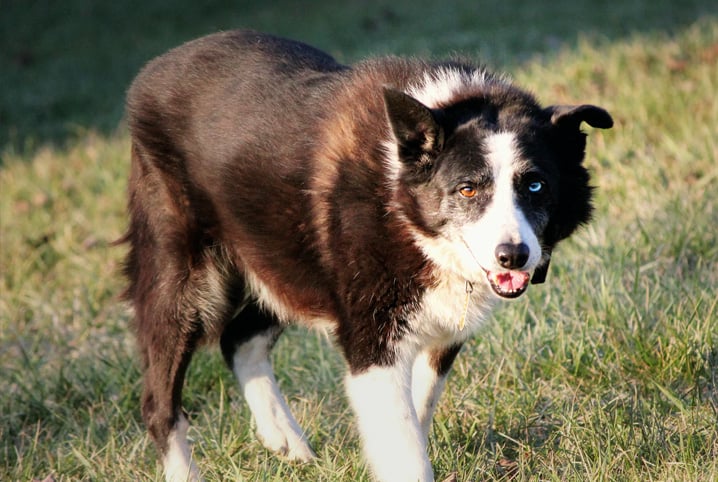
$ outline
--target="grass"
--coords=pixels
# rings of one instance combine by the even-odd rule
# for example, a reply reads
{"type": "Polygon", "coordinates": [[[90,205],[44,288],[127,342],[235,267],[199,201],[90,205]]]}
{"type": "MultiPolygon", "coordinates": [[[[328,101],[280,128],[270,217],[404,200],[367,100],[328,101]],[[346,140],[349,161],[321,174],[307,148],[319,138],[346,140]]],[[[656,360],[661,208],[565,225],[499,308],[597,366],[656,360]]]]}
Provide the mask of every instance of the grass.
{"type": "MultiPolygon", "coordinates": [[[[290,1],[271,8],[215,1],[169,10],[158,2],[100,3],[78,0],[47,6],[10,0],[0,16],[1,68],[0,113],[0,313],[0,480],[31,481],[53,474],[58,480],[162,480],[156,457],[139,418],[139,372],[126,309],[116,298],[123,286],[117,270],[124,249],[108,245],[125,229],[124,204],[129,145],[121,120],[123,90],[143,61],[173,45],[207,31],[246,24],[310,41],[347,60],[382,52],[444,55],[453,51],[476,55],[507,71],[547,103],[590,102],[606,107],[618,121],[613,131],[590,131],[587,161],[598,187],[595,220],[557,251],[548,283],[498,310],[494,322],[462,351],[435,417],[430,453],[439,480],[454,471],[461,480],[627,480],[682,481],[718,480],[718,113],[718,10],[712,2],[687,2],[674,10],[668,1],[597,5],[593,2],[558,1],[539,8],[532,2],[486,4],[487,17],[471,1],[425,12],[423,3],[373,2],[371,7],[319,3],[298,21],[290,1]]],[[[319,455],[318,463],[299,467],[271,455],[254,439],[248,411],[216,349],[202,351],[191,365],[185,396],[198,462],[208,480],[299,481],[369,480],[341,383],[344,361],[322,336],[297,329],[282,337],[273,357],[281,386],[319,455]]]]}

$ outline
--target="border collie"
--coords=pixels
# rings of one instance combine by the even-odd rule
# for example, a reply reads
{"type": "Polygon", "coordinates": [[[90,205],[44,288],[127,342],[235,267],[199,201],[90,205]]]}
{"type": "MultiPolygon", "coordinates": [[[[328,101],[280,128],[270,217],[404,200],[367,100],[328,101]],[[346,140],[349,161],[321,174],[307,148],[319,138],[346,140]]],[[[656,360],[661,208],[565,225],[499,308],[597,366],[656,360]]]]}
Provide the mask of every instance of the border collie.
{"type": "Polygon", "coordinates": [[[316,457],[278,388],[268,355],[281,332],[290,322],[330,330],[347,361],[346,392],[358,422],[366,459],[376,481],[434,481],[426,446],[432,416],[452,363],[463,345],[485,322],[495,300],[519,297],[529,285],[545,279],[553,247],[591,217],[589,175],[582,165],[586,141],[579,124],[609,129],[613,119],[604,109],[591,105],[541,107],[533,96],[480,66],[460,61],[435,62],[389,57],[343,66],[326,54],[307,45],[249,31],[233,31],[197,39],[152,60],[128,89],[127,109],[132,142],[127,242],[130,246],[125,268],[144,374],[141,415],[160,454],[167,481],[200,479],[186,437],[188,422],[181,405],[182,384],[193,353],[205,341],[218,341],[226,362],[236,376],[256,423],[257,436],[267,448],[294,460],[308,461],[316,457]]]}

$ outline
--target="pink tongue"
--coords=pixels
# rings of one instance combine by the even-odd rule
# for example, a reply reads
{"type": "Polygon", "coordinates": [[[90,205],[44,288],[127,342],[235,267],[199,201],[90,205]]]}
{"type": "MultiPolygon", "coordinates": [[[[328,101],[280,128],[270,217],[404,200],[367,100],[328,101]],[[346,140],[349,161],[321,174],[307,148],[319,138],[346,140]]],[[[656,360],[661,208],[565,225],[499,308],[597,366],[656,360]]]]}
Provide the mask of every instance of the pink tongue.
{"type": "Polygon", "coordinates": [[[525,272],[512,271],[508,272],[494,273],[494,281],[503,291],[508,292],[517,291],[523,288],[529,282],[529,274],[525,272]]]}

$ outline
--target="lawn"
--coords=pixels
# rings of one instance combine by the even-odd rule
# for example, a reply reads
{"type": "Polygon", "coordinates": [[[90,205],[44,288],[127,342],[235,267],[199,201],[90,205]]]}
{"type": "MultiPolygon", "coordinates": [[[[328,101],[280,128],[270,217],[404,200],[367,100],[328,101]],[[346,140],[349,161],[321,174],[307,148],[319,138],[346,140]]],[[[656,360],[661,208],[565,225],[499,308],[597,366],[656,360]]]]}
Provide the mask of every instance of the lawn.
{"type": "MultiPolygon", "coordinates": [[[[606,107],[617,122],[613,130],[589,130],[587,163],[597,189],[595,220],[557,250],[548,282],[498,309],[493,322],[462,350],[434,419],[429,453],[439,480],[455,472],[459,481],[506,480],[585,480],[718,481],[718,5],[712,1],[658,1],[592,2],[588,0],[452,2],[450,7],[427,1],[315,2],[312,7],[291,2],[177,1],[170,7],[156,0],[116,2],[10,0],[2,3],[0,31],[0,480],[159,480],[163,477],[139,414],[140,373],[129,325],[131,316],[118,297],[124,285],[118,271],[125,248],[111,245],[126,226],[125,195],[130,143],[122,119],[124,90],[145,60],[203,33],[244,26],[305,40],[348,62],[369,55],[396,53],[439,57],[456,53],[477,58],[509,74],[547,104],[586,102],[606,107]]],[[[316,464],[296,465],[271,455],[255,440],[248,411],[216,348],[202,350],[191,366],[184,397],[198,464],[208,480],[285,481],[369,481],[342,383],[343,361],[331,342],[316,333],[292,328],[280,341],[273,357],[279,382],[319,456],[316,464]]]]}

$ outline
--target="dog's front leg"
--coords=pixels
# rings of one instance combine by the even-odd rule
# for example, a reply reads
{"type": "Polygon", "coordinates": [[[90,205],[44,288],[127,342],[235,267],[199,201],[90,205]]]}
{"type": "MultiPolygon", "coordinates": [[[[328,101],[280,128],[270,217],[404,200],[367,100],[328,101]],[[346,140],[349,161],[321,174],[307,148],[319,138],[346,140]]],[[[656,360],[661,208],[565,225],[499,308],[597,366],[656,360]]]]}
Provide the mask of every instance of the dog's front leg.
{"type": "Polygon", "coordinates": [[[419,423],[412,399],[411,386],[411,362],[397,360],[394,365],[383,366],[375,365],[359,372],[348,374],[346,381],[347,393],[357,418],[366,457],[376,479],[382,482],[430,482],[434,480],[432,468],[426,452],[426,441],[419,423]]]}
{"type": "Polygon", "coordinates": [[[443,348],[426,349],[419,354],[414,362],[412,370],[412,396],[419,423],[425,442],[428,438],[434,412],[439,399],[443,391],[448,373],[453,362],[461,347],[460,343],[443,348]]]}

